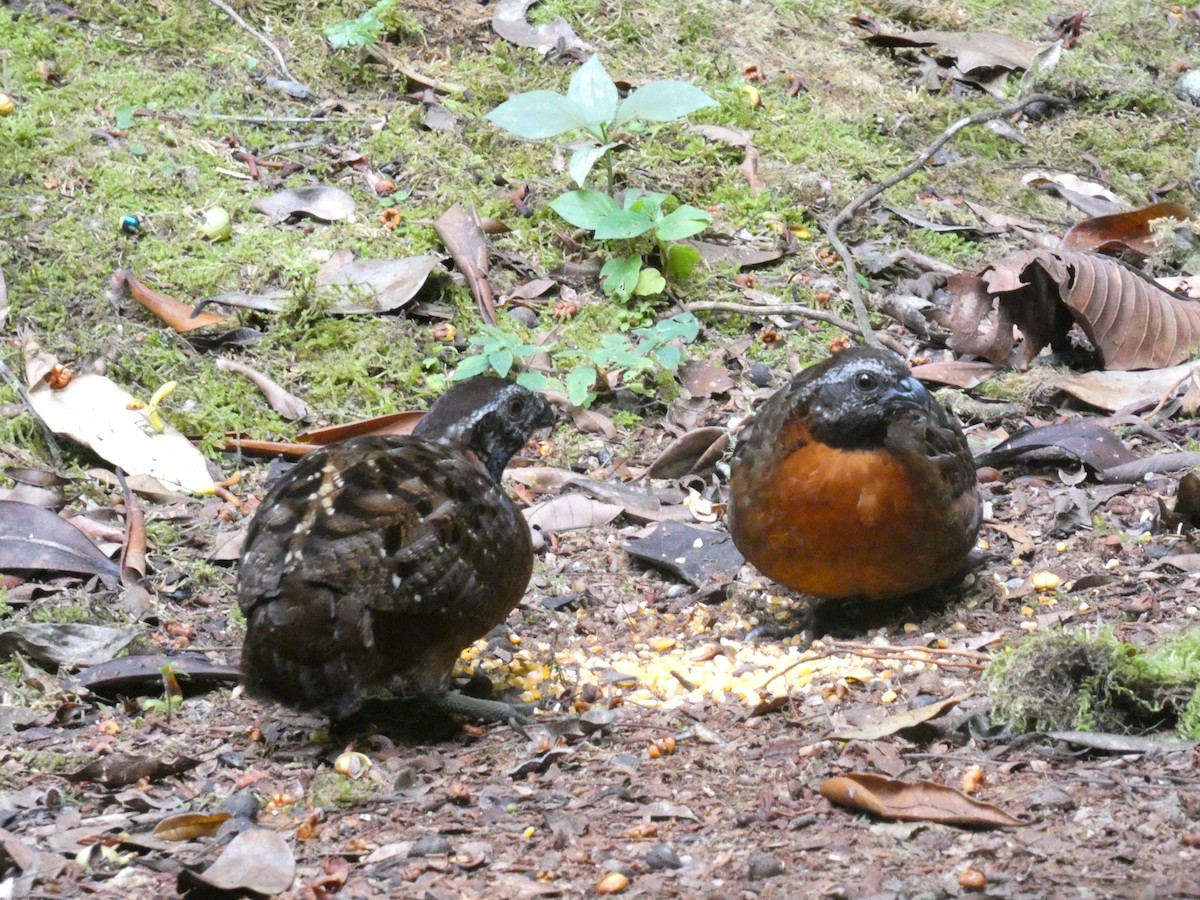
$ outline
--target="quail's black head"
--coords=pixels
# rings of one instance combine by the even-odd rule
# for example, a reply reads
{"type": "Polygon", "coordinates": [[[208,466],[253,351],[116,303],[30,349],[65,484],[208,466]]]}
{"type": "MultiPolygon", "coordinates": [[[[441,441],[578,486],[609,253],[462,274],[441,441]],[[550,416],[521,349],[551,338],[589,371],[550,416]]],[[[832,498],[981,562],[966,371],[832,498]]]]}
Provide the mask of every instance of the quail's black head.
{"type": "Polygon", "coordinates": [[[933,401],[927,390],[913,375],[901,357],[890,351],[862,347],[847,349],[802,372],[795,381],[797,407],[805,411],[809,429],[814,438],[830,446],[842,449],[871,449],[883,446],[891,420],[904,409],[929,408],[933,401]]]}
{"type": "Polygon", "coordinates": [[[544,398],[517,384],[493,376],[477,376],[454,385],[437,399],[414,429],[414,436],[450,446],[477,459],[495,481],[499,482],[504,469],[513,455],[525,444],[536,430],[551,426],[556,422],[553,410],[544,398]]]}

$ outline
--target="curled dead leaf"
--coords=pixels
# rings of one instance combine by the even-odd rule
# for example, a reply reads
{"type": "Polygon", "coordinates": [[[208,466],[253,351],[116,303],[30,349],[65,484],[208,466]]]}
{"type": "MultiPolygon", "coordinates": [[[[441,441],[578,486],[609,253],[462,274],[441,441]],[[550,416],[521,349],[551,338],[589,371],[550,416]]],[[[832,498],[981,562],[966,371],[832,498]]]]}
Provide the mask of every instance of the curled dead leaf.
{"type": "Polygon", "coordinates": [[[909,821],[927,821],[961,826],[987,828],[1002,827],[1018,827],[1028,824],[1008,814],[995,805],[974,800],[957,790],[930,781],[908,782],[869,773],[853,773],[827,779],[820,787],[820,794],[831,802],[886,818],[909,821]]]}
{"type": "Polygon", "coordinates": [[[1200,345],[1200,305],[1178,298],[1137,271],[1107,257],[1076,252],[1035,250],[1015,253],[992,264],[976,275],[955,275],[948,280],[955,297],[951,312],[949,347],[959,353],[979,356],[1024,370],[1046,345],[1058,351],[1069,346],[1067,335],[1073,323],[1078,323],[1099,353],[1106,368],[1123,370],[1160,368],[1178,364],[1200,345]],[[1015,346],[1013,327],[1018,327],[1025,338],[1020,346],[1015,346]]]}

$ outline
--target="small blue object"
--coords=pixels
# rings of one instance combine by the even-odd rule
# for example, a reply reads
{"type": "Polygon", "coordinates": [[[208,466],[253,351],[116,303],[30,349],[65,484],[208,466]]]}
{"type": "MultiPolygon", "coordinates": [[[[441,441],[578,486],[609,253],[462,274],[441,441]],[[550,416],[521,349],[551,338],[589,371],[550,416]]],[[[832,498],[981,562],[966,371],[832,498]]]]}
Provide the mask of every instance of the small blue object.
{"type": "Polygon", "coordinates": [[[122,215],[120,222],[120,227],[122,232],[127,235],[135,235],[139,233],[142,225],[142,221],[139,216],[131,214],[122,215]]]}

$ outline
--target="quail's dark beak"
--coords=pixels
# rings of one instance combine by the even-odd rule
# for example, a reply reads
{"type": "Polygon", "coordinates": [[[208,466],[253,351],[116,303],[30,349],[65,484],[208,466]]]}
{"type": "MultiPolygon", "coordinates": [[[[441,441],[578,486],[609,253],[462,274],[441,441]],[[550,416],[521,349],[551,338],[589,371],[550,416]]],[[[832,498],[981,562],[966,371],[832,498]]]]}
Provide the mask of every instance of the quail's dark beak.
{"type": "Polygon", "coordinates": [[[899,406],[915,406],[919,407],[928,405],[931,400],[930,394],[921,382],[913,376],[909,375],[900,381],[892,388],[885,393],[884,398],[887,403],[899,406]]]}
{"type": "Polygon", "coordinates": [[[549,428],[553,428],[557,423],[559,418],[552,405],[539,395],[542,402],[541,408],[538,415],[533,424],[534,429],[549,428]]]}

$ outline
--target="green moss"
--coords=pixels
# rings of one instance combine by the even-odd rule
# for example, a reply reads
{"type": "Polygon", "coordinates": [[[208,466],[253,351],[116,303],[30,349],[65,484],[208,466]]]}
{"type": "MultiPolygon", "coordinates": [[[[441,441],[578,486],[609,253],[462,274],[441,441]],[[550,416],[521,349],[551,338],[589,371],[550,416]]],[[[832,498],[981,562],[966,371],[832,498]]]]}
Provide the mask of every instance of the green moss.
{"type": "Polygon", "coordinates": [[[313,775],[309,788],[309,796],[314,808],[332,811],[357,806],[367,801],[378,788],[369,778],[353,780],[330,769],[322,769],[313,775]]]}
{"type": "Polygon", "coordinates": [[[1078,630],[1040,633],[993,659],[985,674],[994,702],[994,716],[1021,731],[1085,730],[1118,733],[1141,733],[1148,730],[1173,729],[1187,739],[1200,738],[1200,631],[1183,632],[1165,644],[1152,648],[1142,648],[1117,640],[1109,631],[1093,635],[1078,630]]]}

